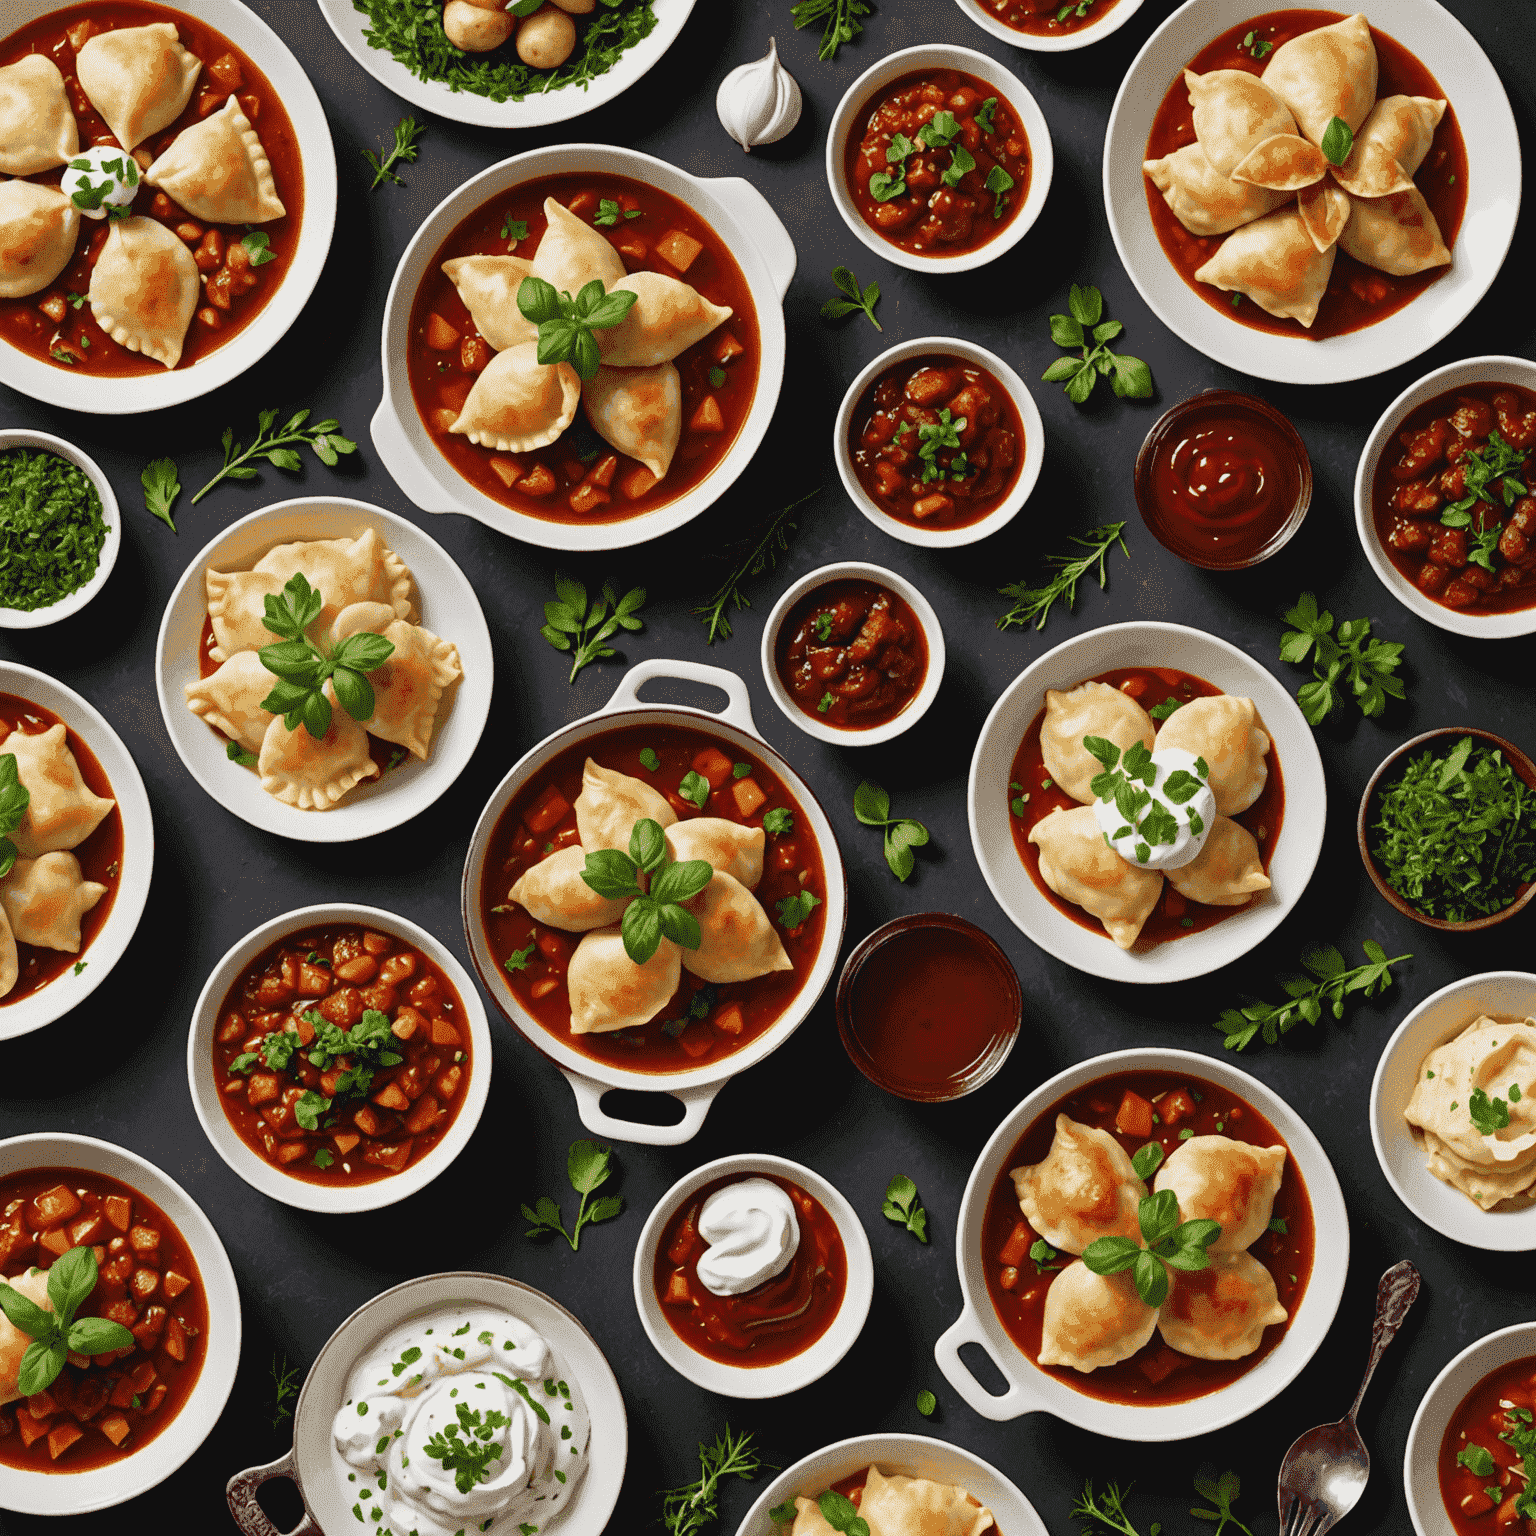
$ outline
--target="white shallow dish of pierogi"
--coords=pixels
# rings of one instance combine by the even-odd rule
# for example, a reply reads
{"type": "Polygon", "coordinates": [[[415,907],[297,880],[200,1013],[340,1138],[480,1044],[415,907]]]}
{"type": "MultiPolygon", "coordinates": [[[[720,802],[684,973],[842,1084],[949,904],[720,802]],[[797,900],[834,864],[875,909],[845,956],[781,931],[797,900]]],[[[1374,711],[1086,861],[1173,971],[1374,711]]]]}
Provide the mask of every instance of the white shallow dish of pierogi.
{"type": "MultiPolygon", "coordinates": [[[[551,1297],[516,1280],[483,1272],[437,1273],[408,1280],[372,1298],[340,1324],[316,1357],[293,1410],[293,1447],[279,1459],[235,1474],[225,1492],[236,1526],[248,1536],[271,1536],[274,1528],[257,1501],[257,1492],[265,1482],[281,1477],[293,1482],[305,1505],[304,1532],[349,1532],[357,1523],[352,1511],[360,1478],[333,1441],[333,1428],[358,1368],[393,1335],[417,1319],[426,1322],[455,1310],[499,1313],[532,1330],[548,1347],[550,1363],[561,1372],[580,1404],[569,1417],[588,1428],[585,1467],[557,1518],[539,1524],[553,1536],[600,1536],[617,1502],[627,1460],[627,1415],[617,1379],[602,1352],[580,1321],[551,1297]]],[[[538,1383],[531,1388],[538,1402],[551,1404],[552,1421],[567,1399],[538,1383]]],[[[516,1516],[493,1527],[516,1528],[516,1516]]],[[[422,1520],[424,1532],[445,1529],[422,1520]]]]}
{"type": "Polygon", "coordinates": [[[935,1344],[935,1359],[948,1381],[975,1411],[998,1422],[1042,1411],[1099,1434],[1123,1440],[1149,1442],[1192,1439],[1242,1419],[1271,1401],[1300,1373],[1323,1342],[1336,1314],[1348,1272],[1349,1222],[1342,1192],[1326,1153],[1304,1120],[1268,1087],[1220,1059],[1169,1048],[1148,1047],[1111,1053],[1077,1064],[1038,1086],[1003,1122],[981,1151],[966,1187],[956,1227],[956,1251],[963,1305],[960,1317],[935,1344]],[[1317,1236],[1311,1272],[1302,1299],[1277,1346],[1229,1385],[1199,1397],[1164,1405],[1141,1405],[1093,1397],[1035,1365],[1009,1336],[991,1301],[986,1278],[983,1227],[990,1195],[1022,1134],[1053,1104],[1102,1077],[1140,1070],[1182,1073],[1226,1088],[1269,1120],[1284,1141],[1305,1185],[1317,1236]],[[1004,1376],[1008,1390],[996,1395],[981,1385],[958,1354],[965,1344],[979,1345],[1004,1376]]]}
{"type": "Polygon", "coordinates": [[[78,968],[69,967],[40,989],[7,1004],[0,999],[0,1039],[12,1038],[43,1027],[69,1012],[100,985],[124,953],[139,924],[150,888],[154,855],[154,830],[150,803],[134,760],[110,724],[85,698],[41,672],[9,662],[0,662],[0,693],[8,693],[48,709],[90,748],[109,780],[121,822],[123,850],[117,888],[108,916],[97,934],[79,954],[78,968]]]}
{"type": "Polygon", "coordinates": [[[532,150],[500,162],[461,185],[426,218],[402,256],[389,291],[382,331],[383,398],[370,426],[375,450],[398,486],[422,510],[433,513],[461,513],[515,538],[542,548],[583,551],[623,548],[649,542],[686,524],[720,499],[746,469],[767,430],[779,397],[785,358],[783,301],[796,267],[796,252],[788,230],[758,190],[740,177],[702,179],[652,156],[610,145],[577,143],[532,150]],[[587,524],[538,518],[493,500],[464,477],[434,444],[413,398],[407,363],[413,303],[430,263],[449,234],[474,211],[511,187],[552,176],[581,172],[618,174],[667,192],[705,219],[728,247],[748,284],[758,324],[760,361],[752,405],[730,449],[703,481],[654,509],[622,520],[587,524]]]}
{"type": "Polygon", "coordinates": [[[362,502],[320,496],[277,503],[231,525],[196,556],[180,579],[163,617],[157,643],[157,685],[162,715],[174,746],[189,772],[216,801],[253,826],[301,841],[342,842],[372,836],[404,824],[427,809],[451,786],[471,757],[488,718],[494,662],[488,630],[472,585],[445,550],[404,518],[362,502]],[[292,542],[357,539],[369,531],[404,564],[410,578],[411,622],[453,644],[462,675],[444,687],[432,725],[426,758],[400,748],[398,764],[380,775],[360,781],[328,810],[302,809],[267,792],[256,772],[228,759],[225,739],[189,708],[185,687],[199,678],[199,655],[208,600],[204,572],[248,571],[274,547],[292,542]]]}
{"type": "Polygon", "coordinates": [[[1287,688],[1237,647],[1201,631],[1177,625],[1140,621],[1094,629],[1068,640],[1034,661],[1001,695],[982,728],[972,760],[968,785],[968,816],[973,849],[989,888],[1007,915],[1044,952],[1103,979],[1147,983],[1180,981],[1209,973],[1240,958],[1274,931],[1300,899],[1320,856],[1326,818],[1326,782],[1312,732],[1287,688]],[[1208,928],[1145,949],[1123,950],[1101,929],[1091,930],[1063,914],[1037,885],[1015,849],[1007,787],[1015,753],[1050,690],[1071,690],[1084,681],[1119,668],[1167,667],[1200,677],[1231,696],[1250,698],[1271,741],[1270,758],[1278,758],[1284,789],[1283,818],[1267,871],[1271,883],[1234,914],[1208,928]]]}
{"type": "MultiPolygon", "coordinates": [[[[0,381],[35,399],[69,409],[100,414],[133,414],[162,409],[204,396],[242,374],[272,349],[298,318],[315,287],[329,252],[334,229],[337,191],[335,155],[328,121],[317,93],[295,55],[263,19],[237,0],[198,0],[181,8],[213,27],[244,52],[266,76],[290,118],[300,150],[304,200],[297,248],[281,284],[256,318],[225,343],[192,364],[146,375],[93,377],[82,371],[43,362],[6,343],[0,343],[0,381]]],[[[56,0],[9,0],[1,24],[7,33],[63,8],[56,0]]]]}
{"type": "Polygon", "coordinates": [[[1105,206],[1119,257],[1143,298],[1168,328],[1211,359],[1254,377],[1289,383],[1326,384],[1373,376],[1410,361],[1449,334],[1488,291],[1504,260],[1517,222],[1521,194],[1520,147],[1515,121],[1498,74],[1469,31],[1438,0],[1395,0],[1366,13],[1371,21],[1430,67],[1456,114],[1468,155],[1467,206],[1448,271],[1403,308],[1366,328],[1322,339],[1271,334],[1230,319],[1192,289],[1164,253],[1149,212],[1143,163],[1153,122],[1170,83],[1205,46],[1226,30],[1260,13],[1251,0],[1189,0],[1152,34],[1123,78],[1106,131],[1102,175],[1105,206]]]}
{"type": "MultiPolygon", "coordinates": [[[[1528,1196],[1486,1210],[1468,1194],[1430,1172],[1425,1135],[1405,1118],[1428,1057],[1485,1016],[1500,1022],[1523,1021],[1536,1017],[1536,974],[1502,970],[1471,976],[1440,989],[1412,1010],[1394,1033],[1382,1053],[1371,1089],[1370,1119],[1373,1144],[1383,1172],[1392,1189],[1415,1216],[1446,1237],[1472,1247],[1508,1253],[1536,1251],[1536,1204],[1528,1196]]],[[[1530,1122],[1529,1105],[1508,1103],[1515,1129],[1530,1122]]],[[[1505,1080],[1518,1074],[1508,1070],[1490,1075],[1487,1093],[1496,1098],[1505,1080]]],[[[1465,1133],[1471,1122],[1465,1102],[1458,1102],[1454,1122],[1465,1133]]]]}

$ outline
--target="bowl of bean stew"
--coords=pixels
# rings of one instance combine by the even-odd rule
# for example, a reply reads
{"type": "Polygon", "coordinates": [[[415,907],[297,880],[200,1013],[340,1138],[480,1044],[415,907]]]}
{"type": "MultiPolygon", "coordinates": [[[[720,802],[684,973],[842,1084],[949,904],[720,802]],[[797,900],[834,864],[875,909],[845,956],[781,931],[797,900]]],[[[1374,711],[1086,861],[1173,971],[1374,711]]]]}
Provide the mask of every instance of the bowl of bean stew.
{"type": "Polygon", "coordinates": [[[979,27],[1005,42],[1030,51],[1065,52],[1087,47],[1118,30],[1141,8],[1141,0],[1013,0],[955,0],[963,13],[979,27]]]}

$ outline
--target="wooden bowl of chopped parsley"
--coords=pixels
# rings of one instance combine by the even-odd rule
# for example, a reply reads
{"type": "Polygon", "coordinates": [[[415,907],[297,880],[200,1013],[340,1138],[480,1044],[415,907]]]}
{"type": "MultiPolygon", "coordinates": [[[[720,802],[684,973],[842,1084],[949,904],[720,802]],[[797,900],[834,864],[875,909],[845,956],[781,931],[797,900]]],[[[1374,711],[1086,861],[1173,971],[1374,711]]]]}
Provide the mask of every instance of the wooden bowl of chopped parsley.
{"type": "Polygon", "coordinates": [[[1356,838],[1367,871],[1379,892],[1396,910],[1426,926],[1445,931],[1476,931],[1507,920],[1528,905],[1536,891],[1536,763],[1522,750],[1497,735],[1473,728],[1449,727],[1427,732],[1403,744],[1378,767],[1361,799],[1356,838]]]}

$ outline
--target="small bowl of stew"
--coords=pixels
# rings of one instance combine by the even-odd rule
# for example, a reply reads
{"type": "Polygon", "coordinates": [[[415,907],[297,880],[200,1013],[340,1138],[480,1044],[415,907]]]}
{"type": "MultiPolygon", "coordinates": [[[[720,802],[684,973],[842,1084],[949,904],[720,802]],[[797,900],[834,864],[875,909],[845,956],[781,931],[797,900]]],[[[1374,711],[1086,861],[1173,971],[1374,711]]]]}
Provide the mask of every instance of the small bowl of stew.
{"type": "MultiPolygon", "coordinates": [[[[868,1238],[853,1206],[833,1185],[806,1166],[769,1154],[742,1154],[709,1162],[677,1182],[656,1204],[638,1240],[633,1269],[634,1294],[641,1322],[654,1348],[670,1366],[696,1385],[723,1396],[745,1399],[779,1397],[818,1381],[843,1359],[863,1328],[873,1299],[873,1264],[868,1238]],[[778,1211],[793,1211],[794,1252],[778,1273],[734,1294],[719,1295],[700,1278],[699,1263],[712,1246],[699,1232],[702,1207],[717,1191],[740,1188],[742,1203],[755,1217],[764,1214],[752,1203],[768,1193],[778,1211]],[[766,1182],[777,1194],[750,1190],[766,1182]]],[[[728,1282],[733,1290],[754,1275],[744,1271],[728,1282]]],[[[743,1255],[726,1264],[739,1269],[748,1259],[743,1255]]]]}
{"type": "Polygon", "coordinates": [[[935,43],[899,50],[869,69],[850,86],[837,107],[827,137],[827,175],[834,202],[851,231],[881,258],[915,271],[963,272],[993,262],[1022,241],[1044,207],[1053,171],[1053,153],[1047,120],[1023,82],[983,53],[935,43]]]}
{"type": "Polygon", "coordinates": [[[809,735],[837,745],[872,745],[890,740],[915,724],[927,711],[940,690],[945,666],[945,644],[937,613],[914,585],[893,571],[863,562],[843,562],[819,568],[792,585],[775,605],[763,630],[762,666],[769,693],[784,715],[809,735]]]}
{"type": "Polygon", "coordinates": [[[834,455],[847,495],[878,529],[909,544],[942,548],[974,543],[998,531],[1020,512],[1036,485],[1044,458],[1044,430],[1040,414],[1023,379],[997,355],[959,338],[929,337],[906,342],[887,350],[860,372],[845,394],[834,425],[834,455]]]}
{"type": "Polygon", "coordinates": [[[1058,0],[956,0],[966,17],[998,39],[1029,51],[1069,52],[1092,45],[1119,29],[1141,8],[1142,0],[1073,0],[1069,3],[1058,0]]]}

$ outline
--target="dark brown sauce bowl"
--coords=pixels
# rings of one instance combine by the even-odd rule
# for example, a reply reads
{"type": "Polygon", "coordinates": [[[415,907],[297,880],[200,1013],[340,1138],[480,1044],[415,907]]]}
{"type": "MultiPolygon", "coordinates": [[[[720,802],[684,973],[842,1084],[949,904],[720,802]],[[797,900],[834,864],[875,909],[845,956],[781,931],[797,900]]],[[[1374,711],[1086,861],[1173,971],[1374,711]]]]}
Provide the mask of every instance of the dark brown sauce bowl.
{"type": "Polygon", "coordinates": [[[1022,1026],[1023,994],[1016,972],[1001,947],[987,933],[961,917],[941,912],[912,914],[892,920],[868,935],[850,954],[840,974],[835,1000],[839,1034],[851,1060],[870,1081],[891,1094],[915,1102],[946,1102],[974,1092],[993,1077],[1010,1054],[1022,1026]],[[928,948],[929,967],[934,970],[947,942],[953,955],[969,945],[969,963],[993,973],[1001,995],[991,1031],[977,1030],[977,1042],[969,1061],[926,1077],[904,1075],[870,1038],[878,975],[874,967],[896,957],[880,953],[895,941],[904,939],[908,957],[918,953],[919,945],[928,948]],[[859,1031],[862,1009],[864,1032],[859,1031]]]}
{"type": "Polygon", "coordinates": [[[1536,892],[1536,882],[1527,884],[1515,900],[1501,911],[1465,922],[1454,922],[1429,916],[1416,908],[1389,884],[1370,850],[1369,831],[1373,823],[1379,789],[1384,779],[1401,767],[1411,753],[1431,745],[1450,746],[1460,738],[1470,736],[1476,744],[1499,750],[1524,782],[1536,791],[1536,762],[1513,743],[1490,732],[1471,727],[1443,727],[1426,732],[1400,745],[1377,767],[1362,796],[1357,817],[1357,844],[1364,867],[1378,893],[1397,911],[1429,929],[1457,933],[1473,932],[1499,925],[1528,906],[1536,892]]]}

